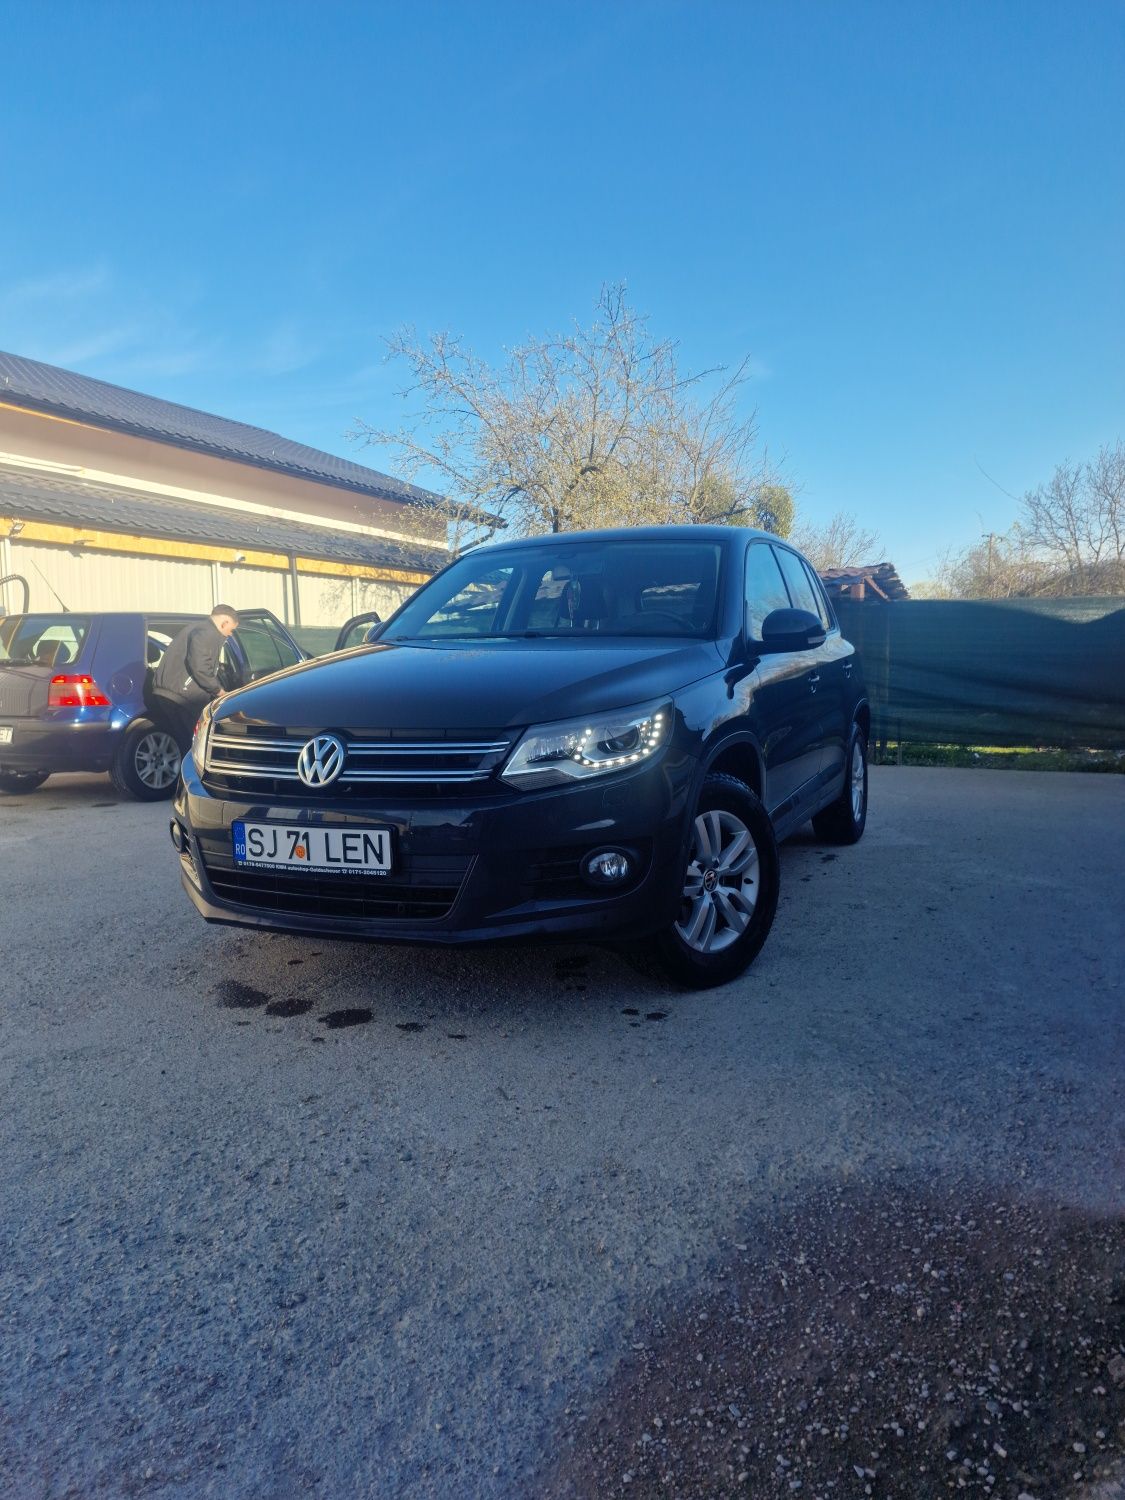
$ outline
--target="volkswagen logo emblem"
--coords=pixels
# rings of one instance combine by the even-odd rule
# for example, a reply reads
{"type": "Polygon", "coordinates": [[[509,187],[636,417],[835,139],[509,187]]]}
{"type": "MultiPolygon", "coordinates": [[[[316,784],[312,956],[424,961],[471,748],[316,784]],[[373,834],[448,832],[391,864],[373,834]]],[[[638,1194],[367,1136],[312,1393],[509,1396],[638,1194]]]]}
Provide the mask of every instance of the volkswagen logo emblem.
{"type": "Polygon", "coordinates": [[[312,738],[302,747],[297,760],[298,777],[309,787],[319,787],[326,786],[335,781],[342,771],[346,756],[346,746],[336,735],[324,734],[312,738]]]}

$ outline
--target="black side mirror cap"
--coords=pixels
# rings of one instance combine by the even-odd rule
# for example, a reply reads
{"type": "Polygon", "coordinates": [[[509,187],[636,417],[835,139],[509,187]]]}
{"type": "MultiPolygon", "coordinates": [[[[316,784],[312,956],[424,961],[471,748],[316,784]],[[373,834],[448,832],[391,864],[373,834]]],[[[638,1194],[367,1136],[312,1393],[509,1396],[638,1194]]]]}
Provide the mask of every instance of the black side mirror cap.
{"type": "Polygon", "coordinates": [[[805,610],[789,608],[773,610],[763,621],[761,647],[765,652],[776,653],[796,652],[814,649],[823,644],[826,638],[826,631],[819,617],[805,610]]]}

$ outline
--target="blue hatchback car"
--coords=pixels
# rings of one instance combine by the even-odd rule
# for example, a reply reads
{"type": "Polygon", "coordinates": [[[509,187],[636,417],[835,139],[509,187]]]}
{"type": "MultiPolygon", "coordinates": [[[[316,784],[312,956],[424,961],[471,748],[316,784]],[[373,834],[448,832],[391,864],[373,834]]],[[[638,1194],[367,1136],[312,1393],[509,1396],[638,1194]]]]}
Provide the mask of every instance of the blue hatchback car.
{"type": "MultiPolygon", "coordinates": [[[[54,772],[108,772],[118,790],[140,801],[171,797],[181,764],[177,742],[151,701],[152,672],[174,635],[201,616],[166,613],[58,613],[21,613],[0,618],[0,794],[33,792],[54,772]]],[[[240,626],[225,644],[219,675],[228,687],[236,688],[306,659],[308,655],[270,610],[240,610],[240,626]]]]}

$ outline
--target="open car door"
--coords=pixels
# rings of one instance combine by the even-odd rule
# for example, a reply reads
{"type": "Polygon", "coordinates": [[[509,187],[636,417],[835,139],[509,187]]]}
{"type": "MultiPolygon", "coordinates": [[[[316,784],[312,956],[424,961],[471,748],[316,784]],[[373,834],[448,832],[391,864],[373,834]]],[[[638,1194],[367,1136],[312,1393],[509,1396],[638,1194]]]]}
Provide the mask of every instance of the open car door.
{"type": "Polygon", "coordinates": [[[375,638],[374,627],[382,625],[381,616],[375,611],[370,611],[349,619],[342,628],[337,638],[334,649],[338,651],[361,645],[375,638]]]}
{"type": "Polygon", "coordinates": [[[310,654],[304,650],[272,612],[267,609],[240,609],[238,627],[224,647],[219,674],[226,687],[230,677],[228,690],[241,686],[308,659],[310,654]]]}

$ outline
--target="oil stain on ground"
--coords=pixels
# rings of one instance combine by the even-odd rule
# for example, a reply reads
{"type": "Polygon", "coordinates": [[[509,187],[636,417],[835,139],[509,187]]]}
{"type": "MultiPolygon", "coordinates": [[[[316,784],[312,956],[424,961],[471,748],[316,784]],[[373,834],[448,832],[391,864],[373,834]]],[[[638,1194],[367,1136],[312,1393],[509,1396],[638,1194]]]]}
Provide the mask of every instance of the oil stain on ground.
{"type": "Polygon", "coordinates": [[[245,1009],[257,1008],[267,1005],[270,999],[268,994],[236,980],[223,980],[216,986],[215,993],[220,1008],[245,1009]]]}
{"type": "Polygon", "coordinates": [[[373,1010],[366,1008],[345,1008],[328,1013],[320,1018],[320,1023],[331,1029],[337,1029],[370,1023],[373,1018],[373,1010]]]}
{"type": "Polygon", "coordinates": [[[747,1220],[740,1240],[708,1273],[698,1292],[645,1311],[607,1387],[572,1405],[553,1446],[559,1456],[534,1489],[540,1500],[595,1496],[602,1500],[654,1500],[658,1496],[868,1496],[934,1500],[956,1493],[1042,1500],[1102,1493],[1125,1455],[1125,1215],[1095,1216],[965,1183],[936,1191],[927,1183],[834,1184],[770,1218],[747,1220]]]}
{"type": "Polygon", "coordinates": [[[425,1024],[415,1021],[395,1023],[397,1029],[404,1032],[413,1033],[421,1032],[426,1029],[425,1024]]]}
{"type": "Polygon", "coordinates": [[[270,1016],[289,1018],[308,1013],[312,1009],[313,1001],[292,997],[287,999],[272,1002],[266,1006],[266,1014],[270,1016]]]}

